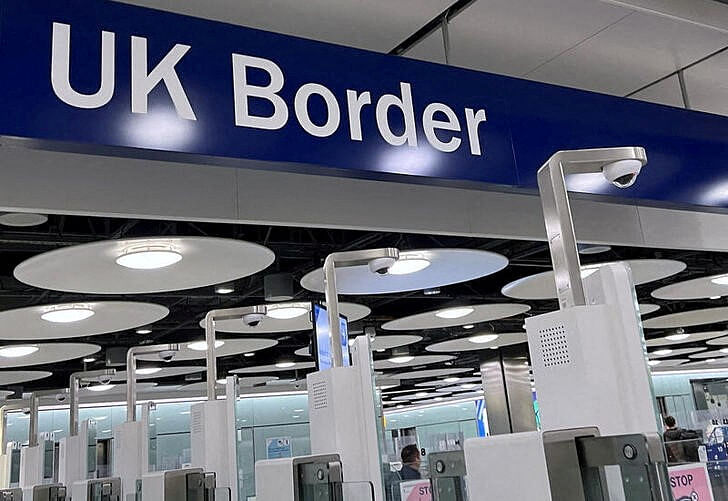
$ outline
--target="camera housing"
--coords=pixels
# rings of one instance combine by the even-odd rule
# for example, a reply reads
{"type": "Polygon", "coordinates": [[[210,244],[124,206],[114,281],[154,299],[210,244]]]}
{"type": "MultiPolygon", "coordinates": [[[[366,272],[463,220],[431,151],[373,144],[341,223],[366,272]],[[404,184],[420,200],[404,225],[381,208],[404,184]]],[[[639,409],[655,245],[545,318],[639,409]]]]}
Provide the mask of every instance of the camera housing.
{"type": "Polygon", "coordinates": [[[256,312],[254,313],[250,313],[243,315],[243,321],[247,326],[252,327],[257,327],[262,321],[265,317],[265,314],[256,312]]]}
{"type": "Polygon", "coordinates": [[[66,401],[68,397],[67,393],[60,393],[56,395],[56,401],[60,403],[62,403],[66,401]]]}
{"type": "Polygon", "coordinates": [[[376,258],[369,261],[368,265],[371,272],[380,275],[386,275],[391,267],[396,263],[396,259],[392,257],[379,257],[381,258],[376,258]]]}
{"type": "Polygon", "coordinates": [[[174,358],[177,352],[169,350],[166,350],[159,353],[159,358],[164,362],[171,362],[174,358]]]}
{"type": "Polygon", "coordinates": [[[99,376],[97,379],[98,383],[102,385],[106,385],[110,384],[112,380],[112,376],[110,375],[102,375],[104,376],[99,376]]]}
{"type": "Polygon", "coordinates": [[[618,161],[605,165],[602,170],[604,177],[615,186],[619,188],[627,188],[633,185],[641,171],[642,167],[642,163],[638,160],[632,159],[618,161]]]}

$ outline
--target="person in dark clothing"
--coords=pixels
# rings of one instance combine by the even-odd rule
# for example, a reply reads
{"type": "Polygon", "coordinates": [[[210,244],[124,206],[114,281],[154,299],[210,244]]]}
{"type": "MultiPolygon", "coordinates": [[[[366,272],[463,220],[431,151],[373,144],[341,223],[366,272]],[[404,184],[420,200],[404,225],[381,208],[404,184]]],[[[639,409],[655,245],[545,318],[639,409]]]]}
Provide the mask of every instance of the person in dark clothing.
{"type": "Polygon", "coordinates": [[[403,481],[418,480],[422,478],[421,474],[419,470],[421,462],[420,452],[416,443],[403,448],[401,452],[401,458],[403,466],[400,472],[400,475],[403,481]]]}
{"type": "Polygon", "coordinates": [[[700,434],[692,430],[685,429],[678,427],[675,418],[671,416],[664,417],[665,430],[663,434],[668,461],[668,463],[673,464],[685,463],[698,461],[698,447],[700,444],[700,434]]]}
{"type": "Polygon", "coordinates": [[[664,417],[665,430],[663,435],[665,442],[676,441],[681,440],[682,433],[682,429],[678,427],[675,418],[671,416],[664,417]]]}

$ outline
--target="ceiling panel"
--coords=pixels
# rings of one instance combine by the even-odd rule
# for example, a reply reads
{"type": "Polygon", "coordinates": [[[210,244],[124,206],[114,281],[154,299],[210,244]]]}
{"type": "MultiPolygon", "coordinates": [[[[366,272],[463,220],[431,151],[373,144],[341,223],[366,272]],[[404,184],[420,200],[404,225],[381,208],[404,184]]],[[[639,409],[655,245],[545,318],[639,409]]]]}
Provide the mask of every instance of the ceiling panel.
{"type": "Polygon", "coordinates": [[[675,75],[647,88],[647,89],[635,94],[631,97],[639,100],[682,108],[683,106],[682,96],[677,75],[675,75]]]}
{"type": "Polygon", "coordinates": [[[445,64],[446,60],[444,44],[443,33],[441,29],[437,29],[431,34],[417,43],[417,44],[408,51],[402,55],[405,57],[433,62],[445,64]]]}
{"type": "Polygon", "coordinates": [[[276,32],[377,51],[388,52],[447,8],[455,0],[245,0],[126,0],[125,3],[161,9],[189,15],[253,27],[276,32]]]}
{"type": "Polygon", "coordinates": [[[451,45],[451,64],[473,69],[516,76],[522,76],[572,47],[576,44],[629,14],[631,10],[594,0],[479,0],[452,20],[449,29],[451,45]]]}
{"type": "Polygon", "coordinates": [[[625,95],[705,56],[725,46],[728,42],[728,35],[705,27],[657,15],[635,12],[607,29],[528,75],[532,79],[589,90],[619,95],[625,95]]]}
{"type": "Polygon", "coordinates": [[[685,71],[685,80],[690,104],[692,109],[724,115],[728,115],[728,53],[724,52],[685,71]]]}

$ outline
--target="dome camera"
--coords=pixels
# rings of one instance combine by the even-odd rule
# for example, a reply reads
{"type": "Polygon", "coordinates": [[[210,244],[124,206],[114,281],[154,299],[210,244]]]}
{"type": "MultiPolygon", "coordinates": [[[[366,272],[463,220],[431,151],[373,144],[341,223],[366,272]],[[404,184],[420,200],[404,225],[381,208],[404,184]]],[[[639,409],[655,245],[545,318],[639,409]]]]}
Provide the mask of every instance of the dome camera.
{"type": "Polygon", "coordinates": [[[101,385],[106,385],[110,384],[112,380],[112,376],[110,375],[102,375],[97,378],[98,383],[101,385]]]}
{"type": "Polygon", "coordinates": [[[66,401],[68,397],[69,396],[65,393],[60,393],[55,396],[57,402],[62,403],[66,401]]]}
{"type": "Polygon", "coordinates": [[[396,263],[396,259],[392,257],[382,257],[370,260],[368,264],[370,271],[376,274],[382,275],[386,275],[389,271],[391,267],[396,263]]]}
{"type": "Polygon", "coordinates": [[[634,159],[629,159],[627,160],[622,160],[611,163],[604,166],[602,171],[605,178],[615,186],[619,188],[628,188],[634,184],[642,168],[642,162],[634,159]]]}
{"type": "Polygon", "coordinates": [[[265,314],[255,312],[257,313],[250,313],[243,315],[243,320],[245,324],[250,327],[257,327],[265,317],[265,314]]]}
{"type": "Polygon", "coordinates": [[[159,358],[164,362],[171,362],[175,356],[176,355],[176,351],[168,350],[166,350],[159,353],[159,358]]]}

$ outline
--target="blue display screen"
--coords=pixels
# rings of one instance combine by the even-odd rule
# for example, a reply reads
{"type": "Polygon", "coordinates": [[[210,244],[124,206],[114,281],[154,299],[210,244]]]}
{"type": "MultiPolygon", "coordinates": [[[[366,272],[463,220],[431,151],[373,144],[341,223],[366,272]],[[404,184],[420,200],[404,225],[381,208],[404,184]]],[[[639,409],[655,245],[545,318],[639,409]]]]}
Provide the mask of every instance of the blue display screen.
{"type": "MultiPolygon", "coordinates": [[[[327,309],[323,306],[318,304],[313,305],[314,335],[316,350],[316,354],[318,365],[318,370],[323,370],[330,369],[333,365],[333,359],[331,351],[330,333],[328,315],[327,309]]],[[[339,315],[342,352],[342,366],[351,366],[348,342],[348,326],[346,317],[339,315]]]]}

